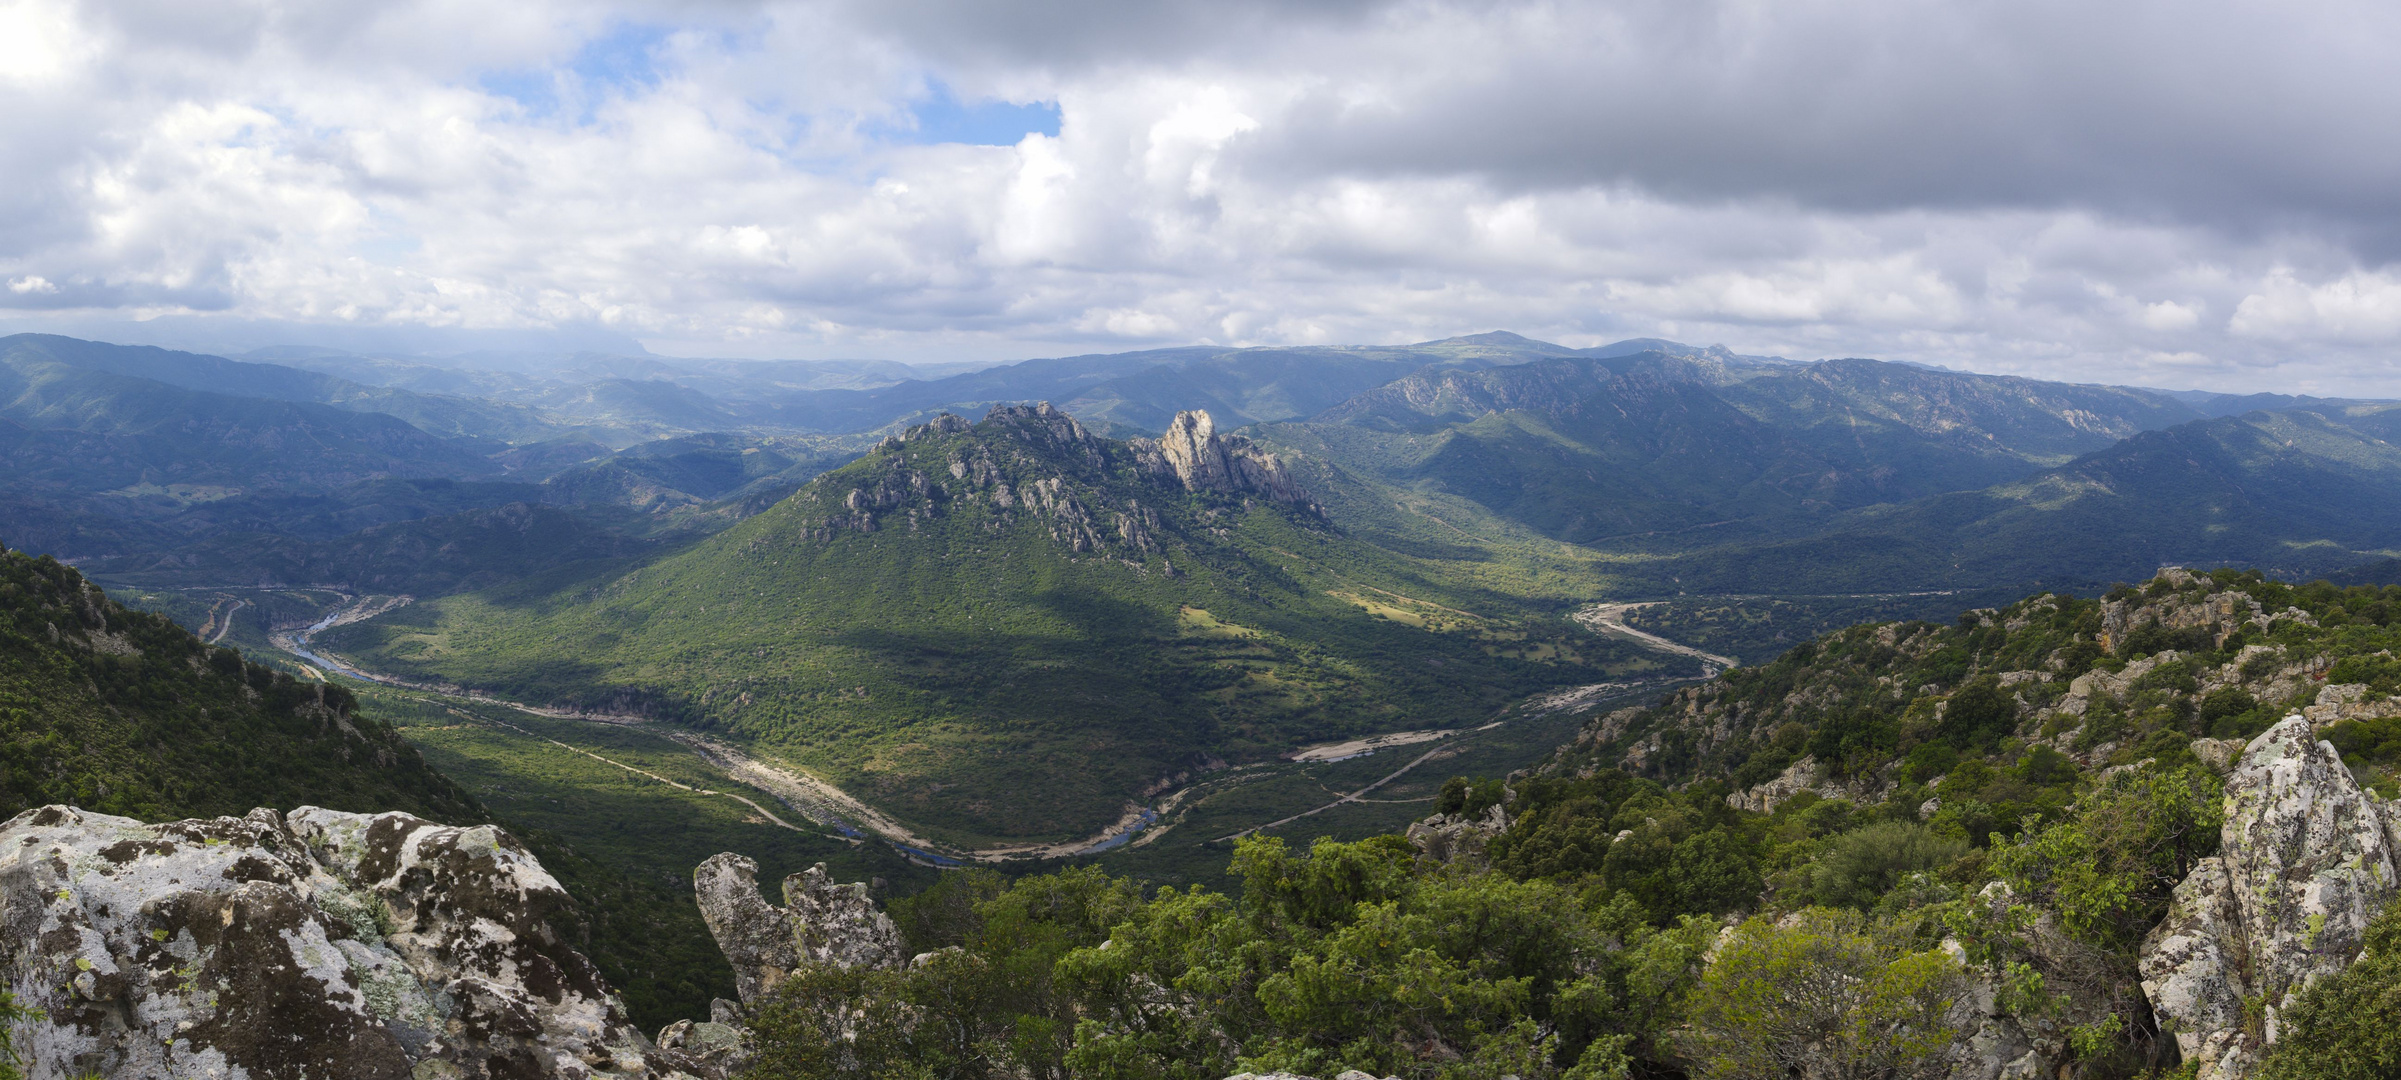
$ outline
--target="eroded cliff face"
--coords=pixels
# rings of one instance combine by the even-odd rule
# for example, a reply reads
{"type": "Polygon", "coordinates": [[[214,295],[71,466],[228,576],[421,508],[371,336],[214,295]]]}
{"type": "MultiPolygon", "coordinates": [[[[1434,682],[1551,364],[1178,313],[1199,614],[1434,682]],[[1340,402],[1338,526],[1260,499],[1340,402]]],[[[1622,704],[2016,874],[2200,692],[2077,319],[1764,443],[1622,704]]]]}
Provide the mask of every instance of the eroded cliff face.
{"type": "Polygon", "coordinates": [[[46,1015],[20,1037],[36,1078],[96,1075],[116,1080],[199,1077],[460,1080],[473,1077],[670,1078],[686,1073],[681,1056],[660,1052],[629,1024],[621,1003],[588,960],[561,941],[547,920],[570,902],[564,890],[513,837],[494,827],[453,828],[399,813],[357,815],[312,808],[156,824],[48,805],[0,824],[0,981],[46,1015]]]}
{"type": "Polygon", "coordinates": [[[2200,1062],[2199,1080],[2230,1080],[2249,1075],[2263,1047],[2276,1039],[2279,1012],[2300,989],[2319,978],[2343,970],[2361,953],[2366,925],[2394,896],[2401,830],[2395,806],[2360,788],[2331,745],[2315,738],[2309,719],[2294,714],[2250,742],[2227,781],[2221,855],[2201,861],[2177,888],[2169,915],[2147,938],[2140,961],[2144,990],[2161,1019],[2171,1022],[2183,1056],[2200,1062]]]}

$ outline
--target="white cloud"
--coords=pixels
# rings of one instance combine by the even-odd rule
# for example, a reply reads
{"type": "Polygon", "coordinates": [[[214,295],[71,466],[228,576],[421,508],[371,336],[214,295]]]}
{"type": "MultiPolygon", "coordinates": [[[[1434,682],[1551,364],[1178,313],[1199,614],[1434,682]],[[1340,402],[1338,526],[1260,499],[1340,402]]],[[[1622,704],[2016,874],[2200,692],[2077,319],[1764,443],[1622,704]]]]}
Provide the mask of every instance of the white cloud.
{"type": "Polygon", "coordinates": [[[180,311],[342,326],[615,327],[677,352],[1003,357],[1181,342],[1381,342],[1507,327],[1580,345],[1651,333],[1793,355],[1864,355],[2072,378],[2209,380],[2236,389],[2319,383],[2401,394],[2401,276],[2401,146],[2383,136],[2401,113],[2393,13],[2372,4],[2277,13],[2132,2],[1993,6],[1425,0],[1310,5],[1050,1],[1008,8],[931,0],[493,5],[437,0],[372,5],[249,0],[216,8],[5,0],[0,23],[0,308],[146,315],[180,311]],[[887,138],[941,88],[958,101],[1057,101],[1061,129],[992,146],[913,146],[887,138]]]}
{"type": "Polygon", "coordinates": [[[2389,272],[2351,272],[2313,283],[2303,281],[2294,270],[2278,266],[2238,305],[2229,326],[2233,334],[2287,344],[2330,343],[2391,345],[2401,340],[2401,278],[2389,272]]]}

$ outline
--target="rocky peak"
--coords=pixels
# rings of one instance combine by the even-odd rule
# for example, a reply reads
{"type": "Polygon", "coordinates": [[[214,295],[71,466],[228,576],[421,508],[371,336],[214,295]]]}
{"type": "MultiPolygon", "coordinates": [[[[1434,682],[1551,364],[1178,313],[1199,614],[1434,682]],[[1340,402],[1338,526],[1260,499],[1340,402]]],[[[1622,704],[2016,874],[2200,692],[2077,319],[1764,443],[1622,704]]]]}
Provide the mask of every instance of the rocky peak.
{"type": "Polygon", "coordinates": [[[844,967],[896,968],[906,960],[897,927],[875,904],[863,883],[835,884],[822,862],[783,882],[784,907],[768,904],[757,890],[755,861],[735,853],[721,853],[702,863],[695,872],[695,894],[703,917],[735,972],[737,989],[745,1005],[760,1000],[802,964],[844,967]]]}
{"type": "Polygon", "coordinates": [[[2175,890],[2169,915],[2147,937],[2139,963],[2145,993],[2163,1020],[2171,1022],[2184,1057],[2199,1062],[2198,1080],[2232,1080],[2249,1074],[2262,1048],[2276,1039],[2278,1013],[2297,990],[2350,964],[2363,947],[2365,925],[2396,893],[2397,825],[2394,807],[2360,788],[2331,745],[2315,738],[2307,719],[2294,714],[2251,741],[2226,783],[2221,855],[2201,861],[2175,890]]]}
{"type": "Polygon", "coordinates": [[[547,918],[570,903],[564,890],[512,836],[492,826],[450,827],[398,813],[358,815],[313,808],[157,824],[54,805],[28,811],[0,826],[0,982],[47,1015],[20,1033],[35,1075],[134,1078],[313,1076],[383,1080],[463,1080],[467,1077],[596,1078],[715,1074],[707,1065],[658,1049],[631,1026],[619,1001],[590,962],[559,939],[547,918]]]}
{"type": "Polygon", "coordinates": [[[1247,437],[1217,434],[1210,414],[1200,409],[1179,412],[1159,440],[1135,439],[1128,444],[1147,471],[1163,477],[1171,476],[1187,490],[1233,494],[1254,493],[1285,503],[1305,503],[1306,497],[1276,456],[1259,450],[1247,437]]]}

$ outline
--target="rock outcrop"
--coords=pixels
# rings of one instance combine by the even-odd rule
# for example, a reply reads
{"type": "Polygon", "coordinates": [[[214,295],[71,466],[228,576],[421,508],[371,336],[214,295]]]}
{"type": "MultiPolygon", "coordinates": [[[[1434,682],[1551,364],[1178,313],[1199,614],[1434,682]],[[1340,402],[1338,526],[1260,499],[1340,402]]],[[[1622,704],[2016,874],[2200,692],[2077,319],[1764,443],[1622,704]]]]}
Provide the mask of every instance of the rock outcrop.
{"type": "MultiPolygon", "coordinates": [[[[1231,1075],[1224,1080],[1315,1080],[1315,1078],[1282,1071],[1263,1074],[1247,1072],[1231,1075]]],[[[1379,1080],[1374,1075],[1358,1070],[1346,1070],[1334,1076],[1334,1080],[1379,1080]]],[[[1398,1080],[1398,1078],[1383,1078],[1383,1080],[1398,1080]]]]}
{"type": "Polygon", "coordinates": [[[1149,472],[1174,477],[1187,490],[1233,494],[1254,493],[1279,502],[1304,505],[1308,498],[1275,455],[1259,450],[1247,437],[1216,434],[1211,416],[1205,411],[1179,411],[1164,434],[1156,440],[1138,439],[1129,442],[1138,459],[1149,472]]]}
{"type": "Polygon", "coordinates": [[[473,1077],[675,1077],[691,1063],[644,1040],[592,963],[564,943],[548,922],[571,902],[562,888],[515,839],[493,826],[449,827],[399,813],[357,815],[314,808],[153,825],[56,805],[25,812],[0,827],[0,981],[46,1015],[20,1038],[38,1078],[93,1074],[108,1078],[283,1077],[457,1080],[473,1077]]]}
{"type": "Polygon", "coordinates": [[[896,969],[908,961],[897,927],[874,903],[864,883],[834,884],[823,863],[784,879],[784,907],[768,904],[757,890],[757,863],[734,853],[721,853],[703,862],[695,872],[695,893],[703,917],[735,972],[737,990],[746,1005],[761,999],[802,964],[896,969]]]}
{"type": "Polygon", "coordinates": [[[1406,830],[1405,837],[1424,858],[1446,864],[1460,864],[1479,869],[1488,865],[1487,848],[1491,841],[1507,831],[1509,822],[1503,806],[1493,805],[1480,816],[1473,817],[1463,814],[1437,814],[1413,823],[1406,830]]]}
{"type": "Polygon", "coordinates": [[[2226,783],[2221,854],[2201,861],[2175,891],[2169,916],[2147,937],[2140,962],[2143,987],[2158,1015],[2171,1022],[2184,1057],[2200,1062],[2200,1080],[2227,1080],[2248,1075],[2262,1047],[2275,1040],[2278,1012],[2293,994],[2317,978],[2343,970],[2361,952],[2366,924],[2396,894],[2396,832],[2393,810],[2360,788],[2331,745],[2315,739],[2309,721],[2295,714],[2251,741],[2226,783]]]}

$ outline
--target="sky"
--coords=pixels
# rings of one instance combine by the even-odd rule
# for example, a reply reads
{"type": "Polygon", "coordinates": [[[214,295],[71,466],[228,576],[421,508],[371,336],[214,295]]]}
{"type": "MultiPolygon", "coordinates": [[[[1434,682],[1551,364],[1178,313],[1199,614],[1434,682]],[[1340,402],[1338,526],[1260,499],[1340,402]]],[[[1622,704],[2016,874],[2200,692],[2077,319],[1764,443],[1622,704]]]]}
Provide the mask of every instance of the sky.
{"type": "Polygon", "coordinates": [[[347,3],[0,0],[0,327],[199,346],[281,341],[440,349],[445,342],[618,343],[675,355],[991,360],[1177,345],[1387,344],[1502,329],[1578,346],[1648,335],[1787,357],[1864,356],[1999,373],[2181,387],[2401,396],[2401,5],[2354,3],[1856,0],[1402,0],[626,2],[411,0],[347,3]]]}

